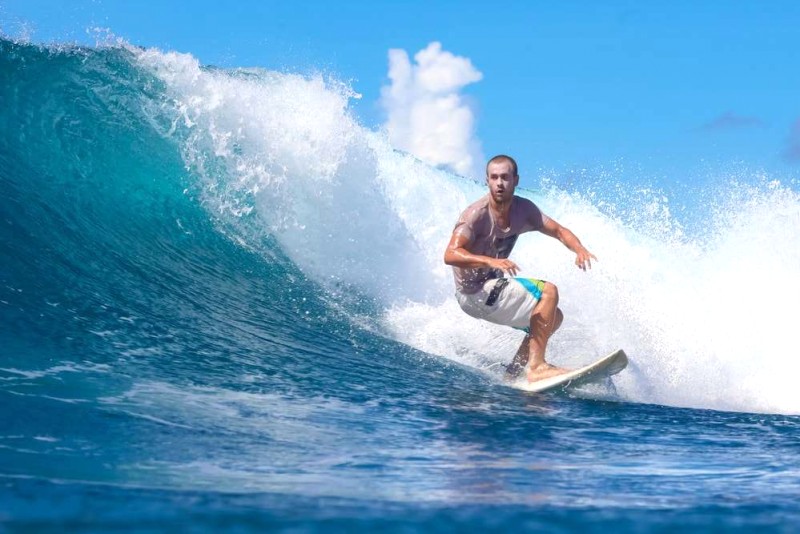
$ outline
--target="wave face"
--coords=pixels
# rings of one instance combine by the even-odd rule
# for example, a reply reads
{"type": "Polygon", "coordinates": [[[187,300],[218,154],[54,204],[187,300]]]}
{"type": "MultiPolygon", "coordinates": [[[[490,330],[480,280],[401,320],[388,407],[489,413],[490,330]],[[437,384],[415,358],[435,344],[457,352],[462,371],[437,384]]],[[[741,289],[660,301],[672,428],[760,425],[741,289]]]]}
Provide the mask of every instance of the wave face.
{"type": "MultiPolygon", "coordinates": [[[[178,145],[204,208],[251,247],[270,237],[293,266],[324,289],[328,303],[354,321],[358,303],[372,302],[377,333],[412,347],[479,369],[509,358],[519,342],[519,334],[470,320],[453,303],[451,273],[440,261],[454,221],[464,206],[484,193],[482,186],[425,165],[409,156],[392,150],[382,137],[359,126],[348,111],[349,88],[336,83],[254,70],[232,72],[203,69],[192,56],[147,51],[136,54],[135,63],[161,81],[168,105],[153,115],[157,123],[168,117],[171,126],[165,134],[178,145]]],[[[689,237],[670,213],[668,201],[655,194],[619,196],[617,183],[589,195],[547,187],[537,192],[524,192],[552,216],[575,230],[602,260],[589,276],[575,270],[568,252],[541,236],[523,238],[514,255],[528,274],[558,282],[568,323],[552,344],[551,355],[558,362],[573,366],[622,346],[631,354],[636,366],[616,382],[620,397],[632,401],[739,411],[800,412],[791,377],[800,365],[784,355],[791,342],[790,314],[780,313],[787,297],[800,297],[800,283],[794,275],[800,248],[785,246],[800,241],[800,202],[796,191],[756,175],[745,182],[729,180],[703,204],[695,207],[699,230],[689,237]]]]}
{"type": "MultiPolygon", "coordinates": [[[[467,473],[431,479],[430,471],[460,463],[482,431],[475,421],[486,415],[516,431],[541,432],[549,409],[500,385],[499,362],[508,362],[521,338],[518,332],[474,321],[456,308],[451,274],[440,260],[454,222],[464,206],[484,193],[482,185],[434,168],[391,148],[382,135],[361,127],[349,108],[352,89],[333,80],[253,69],[223,70],[201,66],[193,56],[132,48],[40,47],[1,40],[0,45],[0,332],[2,389],[8,420],[3,431],[0,471],[7,475],[174,487],[256,490],[305,495],[321,491],[346,497],[527,502],[512,478],[489,491],[467,473]]],[[[615,388],[576,393],[636,405],[654,404],[747,413],[800,414],[794,379],[800,367],[794,348],[792,306],[800,297],[800,195],[789,186],[756,175],[728,181],[690,214],[699,230],[687,234],[659,194],[618,193],[632,188],[611,181],[590,191],[570,191],[544,183],[538,191],[520,191],[577,234],[601,260],[589,274],[578,271],[564,247],[540,235],[524,235],[513,255],[525,274],[557,282],[567,322],[550,344],[551,361],[574,366],[623,346],[632,365],[614,380],[615,388]]],[[[511,431],[500,430],[493,450],[517,446],[511,431]]],[[[550,499],[573,498],[555,488],[550,499]]],[[[574,410],[554,399],[559,411],[574,410]]]]}

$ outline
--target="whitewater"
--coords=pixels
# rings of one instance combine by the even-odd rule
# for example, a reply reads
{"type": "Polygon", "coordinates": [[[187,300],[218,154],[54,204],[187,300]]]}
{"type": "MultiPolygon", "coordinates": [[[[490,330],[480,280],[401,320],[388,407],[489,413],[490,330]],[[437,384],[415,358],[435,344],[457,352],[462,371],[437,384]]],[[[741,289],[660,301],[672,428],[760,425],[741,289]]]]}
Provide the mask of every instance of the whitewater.
{"type": "Polygon", "coordinates": [[[556,282],[566,321],[549,345],[549,361],[575,367],[622,347],[630,358],[629,368],[605,384],[541,398],[504,386],[500,364],[509,362],[523,334],[468,318],[456,305],[451,271],[441,258],[460,210],[485,193],[485,185],[436,168],[391,147],[384,133],[361,126],[351,106],[358,94],[335,77],[207,67],[192,55],[119,45],[103,47],[41,46],[1,40],[0,243],[0,391],[4,400],[0,458],[3,518],[12,526],[53,525],[65,521],[92,528],[82,511],[94,505],[103,525],[173,524],[176,509],[195,518],[197,525],[296,528],[379,528],[507,527],[629,529],[679,524],[702,527],[770,526],[770,517],[798,519],[794,498],[800,477],[787,459],[796,452],[800,402],[795,383],[800,367],[793,337],[794,305],[800,298],[800,196],[794,183],[761,173],[733,176],[694,198],[690,225],[674,214],[666,194],[605,176],[580,190],[565,188],[554,175],[535,175],[523,167],[523,195],[577,234],[599,259],[588,274],[575,268],[570,251],[539,233],[521,236],[512,257],[526,275],[556,282]]]}
{"type": "MultiPolygon", "coordinates": [[[[273,73],[204,71],[193,56],[146,50],[136,59],[164,81],[175,106],[170,132],[188,130],[182,149],[186,162],[197,174],[205,205],[249,242],[271,234],[299,269],[338,298],[341,288],[354,288],[380,306],[379,331],[407,345],[477,368],[506,359],[515,352],[520,335],[464,317],[455,304],[450,270],[441,261],[455,220],[469,202],[486,193],[483,185],[429,167],[409,155],[392,150],[383,137],[356,124],[348,109],[352,91],[342,84],[273,73]],[[242,221],[244,215],[253,213],[255,221],[242,221]]],[[[626,373],[617,382],[619,395],[630,401],[753,412],[799,413],[800,403],[793,388],[800,363],[785,352],[791,341],[792,313],[779,313],[800,294],[800,282],[795,275],[800,249],[783,245],[800,241],[800,196],[777,181],[732,185],[705,208],[708,227],[698,236],[687,237],[658,198],[627,221],[596,209],[592,198],[554,188],[526,194],[554,218],[577,231],[601,260],[589,276],[576,271],[567,252],[542,237],[522,239],[514,256],[528,275],[559,282],[562,305],[572,325],[554,339],[550,354],[560,364],[575,365],[622,346],[633,355],[636,373],[626,373]]]]}

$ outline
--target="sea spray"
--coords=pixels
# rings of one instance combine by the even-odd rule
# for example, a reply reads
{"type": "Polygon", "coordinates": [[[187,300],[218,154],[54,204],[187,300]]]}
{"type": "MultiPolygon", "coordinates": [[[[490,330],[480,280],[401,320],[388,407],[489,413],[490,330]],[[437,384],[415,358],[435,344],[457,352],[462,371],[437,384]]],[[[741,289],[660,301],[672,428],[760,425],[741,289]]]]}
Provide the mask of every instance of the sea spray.
{"type": "MultiPolygon", "coordinates": [[[[23,100],[13,100],[4,117],[7,143],[27,140],[4,153],[7,192],[30,203],[19,214],[35,209],[66,222],[52,234],[61,236],[54,246],[28,240],[28,244],[58,254],[64,244],[91,237],[93,227],[103,228],[92,249],[74,245],[63,257],[51,259],[90,273],[92,264],[123,273],[132,288],[139,273],[159,273],[147,256],[150,244],[166,242],[166,228],[188,238],[201,232],[193,221],[204,214],[215,228],[244,251],[256,251],[267,264],[284,269],[290,309],[305,309],[302,299],[312,292],[356,324],[423,351],[479,369],[500,380],[498,363],[508,361],[522,337],[519,332],[471,320],[455,305],[451,275],[441,258],[459,211],[486,191],[483,185],[428,166],[408,154],[393,150],[381,134],[360,126],[348,108],[354,91],[333,79],[250,69],[225,70],[202,67],[194,56],[124,47],[96,51],[77,49],[52,50],[4,43],[6,67],[26,55],[26,73],[79,72],[81,77],[63,75],[62,90],[90,96],[84,118],[53,109],[53,121],[27,124],[23,100]],[[46,159],[39,154],[52,140],[73,160],[46,159]],[[161,227],[137,215],[159,211],[164,217],[161,227]],[[35,172],[42,182],[30,189],[21,176],[35,172]],[[61,195],[82,208],[75,211],[56,204],[61,195]],[[102,261],[84,259],[94,250],[104,250],[102,261]],[[124,215],[127,227],[116,226],[112,213],[124,215]],[[137,256],[127,258],[123,250],[137,250],[137,256]],[[113,155],[122,146],[127,160],[113,155]]],[[[792,352],[792,313],[781,312],[800,298],[796,269],[800,235],[800,200],[791,185],[757,174],[724,181],[690,212],[694,230],[688,233],[669,208],[669,199],[655,194],[647,203],[638,196],[625,198],[611,173],[593,194],[569,190],[526,175],[526,183],[537,190],[519,189],[546,213],[573,230],[599,259],[589,273],[575,269],[571,252],[540,233],[521,237],[513,256],[525,274],[557,283],[566,320],[549,347],[553,362],[576,366],[622,346],[631,357],[631,368],[615,379],[619,397],[628,401],[742,411],[800,412],[789,378],[799,369],[792,352]]],[[[51,269],[34,283],[72,287],[86,276],[67,277],[69,270],[51,269]]],[[[109,289],[98,290],[80,305],[124,308],[109,289]]],[[[26,266],[8,264],[7,287],[20,289],[26,266]]],[[[16,76],[13,83],[32,84],[16,95],[37,95],[36,76],[16,76]]],[[[54,317],[64,309],[51,297],[41,313],[54,317]]],[[[13,301],[36,306],[28,297],[14,296],[13,301]]],[[[54,319],[48,327],[61,332],[63,322],[54,319]]],[[[40,101],[42,107],[62,105],[55,99],[40,101]]],[[[182,252],[168,262],[178,270],[182,252]]],[[[10,233],[8,244],[21,252],[10,233]]],[[[143,275],[145,286],[158,278],[143,275]]]]}
{"type": "MultiPolygon", "coordinates": [[[[440,259],[459,211],[484,192],[482,185],[425,165],[409,155],[391,149],[382,136],[359,125],[347,108],[353,90],[332,80],[260,71],[226,71],[202,69],[194,58],[149,50],[138,55],[166,84],[189,134],[182,142],[185,159],[202,184],[205,200],[214,213],[226,213],[233,225],[255,213],[250,232],[273,234],[300,269],[338,295],[352,291],[374,300],[381,311],[379,322],[384,334],[423,350],[479,368],[510,359],[522,334],[472,320],[459,311],[453,300],[451,275],[440,259]]],[[[789,316],[775,312],[785,299],[800,294],[791,274],[798,246],[788,253],[776,243],[798,242],[798,196],[776,182],[764,190],[756,188],[746,204],[722,198],[705,214],[707,233],[688,238],[664,201],[618,207],[623,218],[597,208],[589,197],[550,186],[537,192],[521,190],[548,214],[573,230],[599,259],[588,274],[575,269],[571,252],[540,234],[521,237],[513,256],[525,274],[556,282],[567,319],[549,347],[552,360],[563,365],[578,365],[622,346],[631,356],[633,370],[616,379],[618,394],[631,401],[737,410],[800,411],[792,397],[790,383],[780,378],[798,369],[792,359],[785,361],[785,347],[791,346],[789,316]]]]}

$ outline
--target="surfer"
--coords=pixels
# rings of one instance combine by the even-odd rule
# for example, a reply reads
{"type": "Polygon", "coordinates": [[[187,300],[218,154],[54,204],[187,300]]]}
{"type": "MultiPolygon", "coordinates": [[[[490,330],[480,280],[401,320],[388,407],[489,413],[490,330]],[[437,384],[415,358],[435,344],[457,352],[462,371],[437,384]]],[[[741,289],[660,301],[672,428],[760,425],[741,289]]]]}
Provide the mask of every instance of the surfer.
{"type": "Polygon", "coordinates": [[[591,268],[591,259],[598,259],[586,249],[571,231],[547,216],[530,200],[513,195],[519,180],[517,164],[513,158],[499,154],[488,161],[486,169],[486,182],[490,192],[466,208],[458,220],[444,255],[444,262],[453,267],[457,299],[462,310],[474,317],[525,331],[526,335],[506,372],[507,378],[517,378],[528,365],[527,380],[533,382],[569,371],[549,364],[544,360],[547,341],[559,327],[563,319],[563,312],[557,307],[559,297],[557,287],[549,282],[531,278],[516,278],[519,266],[508,258],[520,233],[539,231],[562,242],[567,248],[576,254],[575,264],[584,271],[591,268]]]}

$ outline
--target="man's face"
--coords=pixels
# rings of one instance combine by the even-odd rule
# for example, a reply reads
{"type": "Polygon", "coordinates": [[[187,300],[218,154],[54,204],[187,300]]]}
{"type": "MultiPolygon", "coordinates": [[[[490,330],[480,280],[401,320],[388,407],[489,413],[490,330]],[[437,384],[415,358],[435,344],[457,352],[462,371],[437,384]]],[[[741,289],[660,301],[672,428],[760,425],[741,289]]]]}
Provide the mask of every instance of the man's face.
{"type": "Polygon", "coordinates": [[[492,198],[499,203],[505,203],[510,202],[513,196],[515,188],[518,183],[518,176],[514,175],[512,166],[510,162],[501,160],[488,165],[487,170],[487,182],[492,198]]]}

